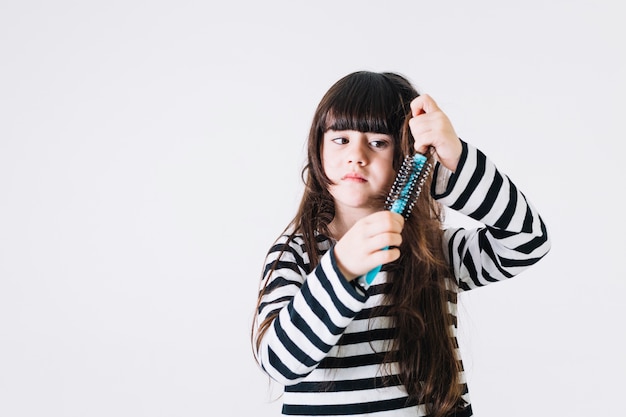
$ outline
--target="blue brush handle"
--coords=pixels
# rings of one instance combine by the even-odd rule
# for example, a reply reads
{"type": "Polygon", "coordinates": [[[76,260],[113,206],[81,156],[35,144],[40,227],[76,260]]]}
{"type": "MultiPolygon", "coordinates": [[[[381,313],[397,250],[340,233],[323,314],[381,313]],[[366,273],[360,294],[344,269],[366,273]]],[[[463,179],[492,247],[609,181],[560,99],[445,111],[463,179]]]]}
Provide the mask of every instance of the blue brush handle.
{"type": "MultiPolygon", "coordinates": [[[[370,286],[376,276],[380,271],[382,267],[382,265],[378,265],[378,266],[369,271],[362,277],[364,281],[365,285],[370,286]]],[[[385,247],[384,250],[388,250],[388,247],[385,247]]]]}
{"type": "MultiPolygon", "coordinates": [[[[376,276],[380,271],[383,265],[379,265],[374,268],[358,278],[358,281],[363,288],[367,289],[371,284],[376,276]]],[[[389,247],[386,247],[382,249],[385,250],[389,249],[389,247]]]]}
{"type": "MultiPolygon", "coordinates": [[[[366,289],[370,286],[376,276],[380,271],[383,265],[379,265],[358,278],[358,281],[363,288],[366,289]]],[[[399,201],[395,201],[391,207],[390,211],[401,214],[404,209],[406,202],[399,201]]],[[[383,250],[388,250],[389,248],[388,246],[383,248],[383,250]]]]}
{"type": "MultiPolygon", "coordinates": [[[[393,212],[401,214],[405,211],[411,191],[411,188],[414,182],[409,180],[402,189],[398,198],[393,203],[389,210],[393,212]]],[[[365,289],[369,287],[378,273],[380,272],[382,265],[379,265],[365,274],[359,277],[358,280],[359,284],[365,289]]],[[[411,173],[411,177],[415,176],[419,176],[420,172],[427,160],[426,156],[419,154],[414,154],[412,158],[413,168],[420,167],[417,169],[413,169],[411,173]]],[[[382,249],[385,250],[389,250],[389,246],[382,249]]]]}

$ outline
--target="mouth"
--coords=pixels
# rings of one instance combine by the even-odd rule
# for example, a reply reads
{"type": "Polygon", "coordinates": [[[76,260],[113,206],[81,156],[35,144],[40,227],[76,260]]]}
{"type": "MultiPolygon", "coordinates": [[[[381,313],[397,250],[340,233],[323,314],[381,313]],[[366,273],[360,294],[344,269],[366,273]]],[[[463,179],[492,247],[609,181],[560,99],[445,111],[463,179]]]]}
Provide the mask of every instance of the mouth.
{"type": "Polygon", "coordinates": [[[352,172],[347,174],[342,177],[342,180],[347,181],[352,181],[362,183],[367,181],[363,176],[357,173],[352,172]]]}

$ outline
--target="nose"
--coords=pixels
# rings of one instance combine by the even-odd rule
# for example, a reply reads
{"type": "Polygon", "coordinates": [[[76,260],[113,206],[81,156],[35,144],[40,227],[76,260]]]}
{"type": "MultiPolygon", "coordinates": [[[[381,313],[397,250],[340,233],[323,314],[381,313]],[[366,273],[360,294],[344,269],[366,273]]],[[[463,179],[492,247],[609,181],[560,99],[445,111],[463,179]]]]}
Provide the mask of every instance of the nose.
{"type": "Polygon", "coordinates": [[[348,155],[348,164],[356,164],[360,166],[365,166],[367,163],[367,153],[365,148],[361,143],[353,145],[348,155]]]}

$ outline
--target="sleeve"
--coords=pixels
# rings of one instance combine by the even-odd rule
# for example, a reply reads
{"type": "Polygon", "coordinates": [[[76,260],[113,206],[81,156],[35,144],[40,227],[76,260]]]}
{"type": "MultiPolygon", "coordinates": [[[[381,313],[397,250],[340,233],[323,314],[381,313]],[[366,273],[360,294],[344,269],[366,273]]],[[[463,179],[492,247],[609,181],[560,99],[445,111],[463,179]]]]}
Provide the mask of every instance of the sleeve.
{"type": "Polygon", "coordinates": [[[469,290],[513,277],[536,263],[548,253],[551,247],[551,243],[545,224],[536,210],[523,194],[482,152],[462,140],[463,150],[457,170],[452,173],[439,164],[435,167],[432,192],[434,197],[445,206],[464,214],[482,223],[484,227],[468,230],[461,228],[447,228],[444,232],[444,251],[458,281],[460,290],[469,290]],[[447,186],[441,187],[441,178],[447,177],[447,186]]]}
{"type": "Polygon", "coordinates": [[[363,308],[368,296],[360,292],[344,278],[337,266],[332,248],[323,255],[318,266],[306,275],[308,257],[300,244],[285,237],[270,250],[266,259],[265,273],[261,285],[265,289],[259,305],[255,325],[256,329],[268,317],[274,316],[269,327],[259,338],[258,334],[256,357],[261,368],[274,380],[284,385],[290,385],[298,383],[317,367],[340,338],[346,328],[363,308]]]}

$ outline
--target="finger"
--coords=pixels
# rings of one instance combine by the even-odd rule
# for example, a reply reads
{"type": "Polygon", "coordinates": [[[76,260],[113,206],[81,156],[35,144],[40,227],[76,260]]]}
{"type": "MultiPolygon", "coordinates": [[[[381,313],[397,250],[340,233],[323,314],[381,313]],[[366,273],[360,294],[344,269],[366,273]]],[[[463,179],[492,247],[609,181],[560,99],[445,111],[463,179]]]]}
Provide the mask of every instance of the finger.
{"type": "Polygon", "coordinates": [[[435,111],[440,110],[438,106],[434,100],[427,94],[422,94],[413,100],[410,105],[411,109],[412,116],[415,117],[425,113],[430,113],[435,111]]]}
{"type": "Polygon", "coordinates": [[[390,211],[380,211],[381,215],[381,225],[383,229],[392,232],[400,233],[404,227],[405,219],[401,214],[390,211]]]}
{"type": "Polygon", "coordinates": [[[414,140],[414,148],[417,153],[428,156],[430,152],[430,148],[432,144],[431,136],[432,128],[429,123],[423,123],[423,120],[420,120],[423,116],[416,118],[412,118],[409,122],[409,127],[413,136],[414,140]]]}
{"type": "Polygon", "coordinates": [[[383,210],[378,212],[374,213],[367,217],[367,222],[365,223],[366,229],[365,234],[368,236],[373,236],[385,232],[395,232],[399,233],[403,229],[405,221],[403,216],[397,213],[385,210],[383,210]]]}
{"type": "Polygon", "coordinates": [[[397,247],[391,248],[385,250],[381,250],[372,255],[371,260],[375,261],[375,265],[382,265],[387,264],[396,260],[400,257],[400,250],[397,247]]]}
{"type": "Polygon", "coordinates": [[[398,213],[392,212],[390,211],[389,213],[392,219],[395,226],[392,230],[397,233],[401,233],[404,227],[405,221],[405,220],[404,216],[398,213]]]}
{"type": "Polygon", "coordinates": [[[371,255],[381,250],[385,250],[390,247],[399,247],[402,242],[402,237],[400,233],[384,233],[376,236],[370,239],[365,245],[366,247],[364,248],[367,253],[371,255]]]}

